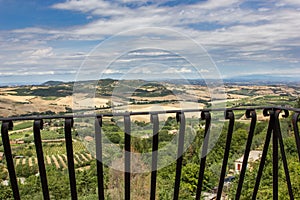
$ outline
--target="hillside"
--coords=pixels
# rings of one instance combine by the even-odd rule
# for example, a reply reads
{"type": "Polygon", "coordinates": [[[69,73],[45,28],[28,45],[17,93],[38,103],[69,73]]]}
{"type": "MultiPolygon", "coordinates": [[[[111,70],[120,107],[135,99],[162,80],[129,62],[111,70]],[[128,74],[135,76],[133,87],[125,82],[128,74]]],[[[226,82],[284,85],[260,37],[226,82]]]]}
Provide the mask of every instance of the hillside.
{"type": "MultiPolygon", "coordinates": [[[[83,100],[87,100],[91,98],[95,103],[94,107],[103,111],[109,111],[113,107],[120,110],[128,109],[133,110],[150,109],[151,106],[156,105],[170,109],[179,108],[182,102],[191,102],[190,108],[209,106],[211,102],[210,95],[206,86],[201,82],[194,80],[188,85],[181,82],[164,81],[160,82],[139,80],[125,80],[119,81],[111,79],[104,79],[97,82],[93,81],[85,81],[77,83],[76,95],[81,96],[83,100]],[[90,91],[90,85],[96,82],[95,94],[91,97],[85,92],[90,91]]],[[[74,82],[49,81],[39,85],[31,85],[8,87],[0,87],[0,116],[8,116],[53,113],[63,113],[70,112],[73,107],[74,82]]],[[[227,107],[244,106],[275,105],[291,105],[298,97],[300,93],[300,86],[292,84],[252,85],[233,83],[226,83],[225,89],[227,100],[227,107]]],[[[225,102],[222,100],[214,102],[219,103],[225,102]]],[[[223,90],[220,86],[218,90],[223,90]]]]}

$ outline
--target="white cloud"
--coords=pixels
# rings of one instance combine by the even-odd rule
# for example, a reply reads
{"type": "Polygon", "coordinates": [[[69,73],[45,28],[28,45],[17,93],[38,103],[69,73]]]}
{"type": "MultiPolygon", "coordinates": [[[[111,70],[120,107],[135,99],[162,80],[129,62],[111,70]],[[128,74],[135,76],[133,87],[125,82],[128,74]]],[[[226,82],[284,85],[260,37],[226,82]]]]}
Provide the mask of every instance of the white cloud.
{"type": "Polygon", "coordinates": [[[59,72],[51,71],[37,71],[33,72],[25,71],[25,73],[22,69],[22,71],[8,72],[0,72],[0,76],[21,76],[36,75],[50,75],[59,74],[59,72]]]}
{"type": "Polygon", "coordinates": [[[166,74],[179,73],[191,73],[192,71],[192,70],[184,67],[179,69],[173,68],[171,68],[164,71],[162,73],[166,74]]]}
{"type": "Polygon", "coordinates": [[[210,9],[210,10],[223,8],[226,7],[231,7],[238,4],[241,1],[237,0],[208,0],[210,1],[206,1],[196,4],[198,5],[194,5],[190,6],[193,7],[205,9],[210,9]]]}
{"type": "MultiPolygon", "coordinates": [[[[39,65],[44,66],[45,70],[51,66],[55,69],[62,67],[66,69],[71,66],[79,66],[84,57],[89,52],[84,52],[78,47],[74,48],[50,47],[49,42],[57,44],[61,41],[78,40],[101,40],[122,31],[143,27],[167,27],[186,34],[205,47],[217,62],[231,63],[244,60],[248,61],[269,62],[276,60],[287,62],[298,63],[300,59],[298,48],[300,44],[300,13],[297,8],[300,4],[299,0],[282,0],[276,3],[266,3],[261,7],[257,9],[241,6],[245,2],[240,0],[213,0],[187,5],[183,4],[176,6],[157,6],[165,1],[154,1],[149,6],[146,1],[126,0],[113,1],[93,0],[72,0],[61,3],[54,4],[52,8],[61,10],[78,11],[86,14],[89,21],[84,25],[60,28],[49,28],[31,27],[9,31],[0,31],[0,61],[5,65],[13,66],[32,65],[37,67],[39,65]],[[125,3],[135,3],[137,7],[127,7],[125,3]],[[80,56],[77,52],[81,52],[80,56]]],[[[119,59],[118,63],[145,62],[144,56],[162,56],[162,60],[167,58],[168,53],[163,51],[158,52],[132,52],[132,56],[138,57],[119,59]]],[[[170,40],[167,45],[184,49],[188,52],[189,48],[184,42],[170,40]]],[[[188,69],[183,68],[173,71],[179,73],[188,73],[188,69]]],[[[107,70],[106,74],[112,74],[117,72],[107,70]]]]}
{"type": "Polygon", "coordinates": [[[120,70],[108,69],[107,69],[102,73],[105,74],[111,74],[122,73],[120,70]]]}
{"type": "Polygon", "coordinates": [[[281,2],[280,0],[281,4],[286,5],[293,5],[300,6],[300,1],[298,0],[281,0],[281,2]]]}
{"type": "Polygon", "coordinates": [[[166,55],[170,55],[170,53],[163,51],[150,51],[146,52],[138,51],[134,51],[136,52],[131,52],[127,55],[132,56],[159,56],[166,55]]]}
{"type": "Polygon", "coordinates": [[[31,53],[33,54],[30,56],[34,57],[39,58],[45,57],[49,57],[54,55],[53,50],[53,48],[52,47],[48,47],[48,48],[39,49],[31,53]]]}
{"type": "Polygon", "coordinates": [[[110,8],[110,4],[108,1],[96,0],[71,0],[63,3],[58,3],[52,6],[52,8],[59,9],[70,10],[74,10],[84,12],[89,12],[99,8],[104,9],[110,8]]]}

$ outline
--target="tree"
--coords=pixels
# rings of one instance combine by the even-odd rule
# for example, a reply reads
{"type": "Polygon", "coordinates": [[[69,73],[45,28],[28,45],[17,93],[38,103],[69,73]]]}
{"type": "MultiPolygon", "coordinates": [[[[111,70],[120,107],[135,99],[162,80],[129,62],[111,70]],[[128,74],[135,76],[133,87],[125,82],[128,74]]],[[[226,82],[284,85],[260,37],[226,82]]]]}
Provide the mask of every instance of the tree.
{"type": "Polygon", "coordinates": [[[5,186],[1,184],[0,185],[0,192],[1,190],[0,195],[0,199],[13,199],[13,196],[10,184],[9,186],[5,186]]]}

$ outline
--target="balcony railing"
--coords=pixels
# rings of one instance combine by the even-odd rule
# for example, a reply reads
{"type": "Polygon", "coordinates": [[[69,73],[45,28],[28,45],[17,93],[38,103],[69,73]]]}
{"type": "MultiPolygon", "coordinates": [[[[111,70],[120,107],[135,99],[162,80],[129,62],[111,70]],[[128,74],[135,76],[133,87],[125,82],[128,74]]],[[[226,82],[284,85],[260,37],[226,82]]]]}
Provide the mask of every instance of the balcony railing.
{"type": "MultiPolygon", "coordinates": [[[[178,158],[176,162],[176,172],[173,199],[178,199],[179,197],[183,160],[184,142],[186,121],[185,114],[189,112],[199,112],[200,120],[205,121],[205,139],[203,143],[202,154],[199,169],[198,181],[195,199],[200,199],[203,186],[203,179],[206,166],[206,156],[208,149],[208,144],[211,125],[211,112],[225,112],[225,120],[229,121],[227,132],[225,148],[217,191],[216,199],[221,199],[229,156],[235,120],[234,112],[239,111],[245,111],[245,115],[250,121],[246,145],[237,188],[235,195],[235,199],[240,199],[253,137],[257,120],[257,116],[256,111],[262,111],[264,116],[268,118],[268,127],[254,187],[252,195],[252,199],[256,199],[263,172],[270,143],[272,142],[272,159],[273,199],[278,199],[278,190],[279,150],[281,155],[288,190],[289,198],[294,200],[294,193],[290,178],[288,166],[280,125],[280,116],[287,118],[292,112],[292,128],[294,133],[298,156],[300,162],[300,141],[298,124],[300,112],[299,109],[276,107],[257,107],[255,108],[205,109],[195,110],[172,110],[163,112],[176,114],[176,118],[179,126],[178,158]]],[[[76,180],[76,174],[74,164],[74,158],[72,140],[72,129],[74,122],[74,118],[80,118],[95,117],[95,133],[97,173],[98,183],[98,193],[99,199],[104,199],[104,174],[102,159],[102,133],[103,117],[112,117],[112,114],[102,114],[97,116],[91,115],[80,115],[74,116],[70,115],[58,116],[16,117],[12,118],[1,118],[2,124],[1,133],[5,156],[12,190],[14,199],[21,199],[20,195],[12,153],[9,135],[9,130],[13,130],[13,125],[15,121],[33,120],[33,125],[34,141],[36,149],[40,179],[44,199],[50,199],[41,136],[41,129],[43,129],[43,120],[50,119],[59,119],[64,121],[64,130],[70,186],[70,192],[72,199],[77,199],[76,180]]],[[[158,117],[162,112],[132,112],[130,113],[117,113],[118,116],[123,117],[125,130],[124,135],[125,140],[124,145],[125,150],[124,195],[125,199],[130,199],[131,183],[131,171],[130,167],[131,157],[131,116],[138,115],[149,115],[153,124],[151,177],[150,198],[152,200],[156,199],[157,163],[159,139],[159,121],[158,117]]]]}

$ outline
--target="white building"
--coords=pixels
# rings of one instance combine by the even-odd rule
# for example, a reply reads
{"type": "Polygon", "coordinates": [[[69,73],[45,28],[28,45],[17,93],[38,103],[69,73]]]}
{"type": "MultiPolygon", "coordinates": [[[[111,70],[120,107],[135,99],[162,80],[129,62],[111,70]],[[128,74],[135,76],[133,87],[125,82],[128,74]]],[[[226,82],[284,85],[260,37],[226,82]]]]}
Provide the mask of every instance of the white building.
{"type": "MultiPolygon", "coordinates": [[[[254,151],[250,151],[247,163],[247,168],[249,165],[249,163],[252,163],[260,159],[262,154],[262,151],[252,150],[254,151]]],[[[243,158],[244,160],[244,154],[243,156],[236,160],[235,161],[235,171],[236,173],[240,173],[242,168],[243,158]]]]}

